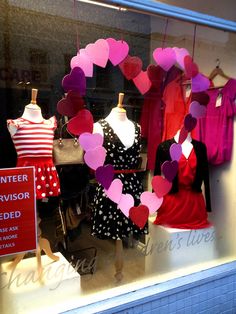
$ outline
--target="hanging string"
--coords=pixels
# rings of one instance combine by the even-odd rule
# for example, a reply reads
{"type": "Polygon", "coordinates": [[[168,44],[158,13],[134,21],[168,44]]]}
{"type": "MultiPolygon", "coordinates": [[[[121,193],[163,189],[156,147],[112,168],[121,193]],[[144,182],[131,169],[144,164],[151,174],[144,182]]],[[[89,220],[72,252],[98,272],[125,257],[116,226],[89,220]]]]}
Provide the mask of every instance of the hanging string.
{"type": "Polygon", "coordinates": [[[195,23],[194,30],[193,40],[192,55],[192,60],[194,60],[195,47],[196,37],[196,32],[197,26],[195,23]]]}
{"type": "Polygon", "coordinates": [[[79,31],[77,22],[78,18],[78,1],[74,0],[74,4],[73,11],[74,18],[76,25],[76,44],[77,52],[79,52],[79,31]]]}
{"type": "Polygon", "coordinates": [[[164,48],[166,40],[167,30],[168,25],[169,21],[169,19],[167,18],[165,26],[164,34],[163,35],[162,46],[162,50],[164,48]]]}

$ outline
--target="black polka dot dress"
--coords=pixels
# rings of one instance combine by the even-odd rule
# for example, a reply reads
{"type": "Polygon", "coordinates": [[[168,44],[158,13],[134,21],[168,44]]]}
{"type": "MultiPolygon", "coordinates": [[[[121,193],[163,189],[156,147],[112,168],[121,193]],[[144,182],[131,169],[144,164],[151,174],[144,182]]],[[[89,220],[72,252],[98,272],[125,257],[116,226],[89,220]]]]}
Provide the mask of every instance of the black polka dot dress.
{"type": "MultiPolygon", "coordinates": [[[[127,237],[132,234],[137,236],[141,234],[148,234],[148,229],[146,224],[142,230],[129,219],[125,216],[119,208],[117,208],[117,204],[112,201],[105,195],[103,187],[98,183],[95,194],[93,203],[92,222],[92,235],[102,239],[121,239],[127,237]]],[[[103,128],[104,138],[104,147],[107,151],[107,154],[105,164],[112,164],[115,170],[122,170],[137,169],[139,162],[141,143],[140,129],[137,123],[134,122],[135,128],[135,136],[133,144],[129,149],[125,147],[106,120],[103,119],[98,121],[103,128]]],[[[140,196],[143,191],[143,188],[139,173],[119,173],[115,175],[114,179],[117,178],[121,180],[123,184],[122,194],[131,194],[133,197],[137,207],[140,203],[140,196]]]]}

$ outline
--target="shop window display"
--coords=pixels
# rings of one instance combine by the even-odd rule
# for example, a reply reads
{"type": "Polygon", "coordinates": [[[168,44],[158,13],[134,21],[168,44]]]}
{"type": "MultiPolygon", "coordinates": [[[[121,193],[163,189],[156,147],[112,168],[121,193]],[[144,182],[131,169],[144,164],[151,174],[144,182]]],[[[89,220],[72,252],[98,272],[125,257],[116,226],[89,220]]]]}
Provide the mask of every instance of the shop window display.
{"type": "MultiPolygon", "coordinates": [[[[48,12],[44,12],[44,8],[40,1],[31,8],[14,2],[8,6],[2,5],[1,23],[9,17],[10,31],[1,33],[3,42],[10,40],[12,46],[3,45],[5,51],[0,53],[1,71],[1,101],[3,105],[1,147],[7,143],[6,152],[1,158],[1,167],[15,167],[14,150],[6,125],[6,119],[15,120],[23,115],[23,110],[30,98],[32,87],[38,88],[38,103],[46,119],[55,114],[59,122],[61,116],[56,109],[57,103],[65,96],[61,80],[68,72],[70,57],[64,57],[76,55],[76,34],[79,29],[79,45],[81,49],[101,38],[125,41],[129,46],[129,55],[142,61],[142,70],[154,75],[151,85],[141,86],[138,80],[132,80],[120,65],[110,62],[100,70],[98,65],[93,66],[94,74],[86,79],[86,90],[83,95],[85,107],[92,113],[95,125],[104,136],[104,146],[107,151],[107,159],[113,152],[107,147],[111,137],[118,143],[120,137],[108,120],[109,114],[117,102],[117,98],[120,91],[124,92],[124,105],[128,119],[134,121],[137,145],[140,145],[140,133],[146,138],[147,142],[143,141],[142,152],[148,156],[148,169],[154,170],[157,147],[165,141],[169,141],[182,126],[183,120],[190,109],[185,93],[186,89],[182,68],[178,65],[167,69],[161,68],[153,57],[152,52],[163,45],[163,34],[166,23],[166,19],[129,12],[114,12],[110,9],[103,9],[83,4],[76,6],[76,15],[73,2],[61,1],[61,9],[48,3],[48,12]],[[38,71],[37,80],[35,75],[24,77],[21,71],[38,71]],[[177,92],[181,103],[178,107],[170,96],[177,92]],[[118,18],[111,28],[108,16],[118,18]],[[38,51],[43,56],[38,63],[35,56],[38,51]],[[175,106],[182,110],[177,120],[175,106]],[[42,16],[47,19],[44,28],[40,21],[42,16]],[[33,25],[28,15],[39,21],[33,25]],[[26,39],[17,47],[19,37],[26,39]],[[173,118],[175,127],[169,122],[173,118]],[[141,133],[137,125],[141,123],[141,133]],[[142,18],[144,23],[137,23],[142,18]],[[92,29],[90,34],[85,30],[92,29]],[[105,137],[109,133],[109,140],[105,137]]],[[[123,279],[119,282],[119,286],[129,290],[135,282],[142,280],[146,286],[145,278],[154,279],[157,274],[170,274],[174,270],[187,267],[186,273],[191,273],[190,265],[205,269],[207,260],[217,263],[220,259],[234,257],[234,249],[230,241],[232,233],[230,227],[227,232],[220,222],[223,214],[218,207],[226,208],[224,212],[230,211],[231,187],[225,188],[221,185],[225,182],[223,177],[220,186],[215,183],[221,175],[221,168],[210,167],[210,180],[211,190],[203,195],[207,200],[210,193],[212,210],[208,218],[212,225],[204,218],[205,224],[193,234],[189,225],[182,230],[175,226],[174,232],[154,224],[155,214],[148,218],[149,235],[146,226],[142,235],[137,237],[135,233],[116,235],[116,240],[123,242],[123,279]],[[190,260],[181,263],[181,257],[189,253],[191,248],[201,253],[202,259],[190,260]],[[217,192],[224,191],[224,202],[218,200],[217,192]],[[204,252],[210,249],[210,253],[203,258],[204,252]],[[152,263],[159,264],[159,268],[152,263]]],[[[95,259],[96,266],[89,275],[80,275],[82,293],[77,296],[81,301],[85,295],[97,294],[101,296],[106,289],[117,289],[114,277],[114,265],[115,239],[101,239],[91,236],[95,231],[109,233],[109,229],[103,229],[105,221],[101,206],[104,200],[109,201],[101,188],[96,191],[95,172],[90,171],[90,180],[86,181],[89,173],[78,172],[86,177],[85,195],[86,200],[83,205],[77,198],[64,200],[65,210],[70,206],[78,214],[78,202],[82,208],[83,218],[78,223],[79,232],[75,232],[68,241],[66,234],[56,245],[54,240],[55,216],[50,216],[50,223],[45,230],[55,253],[59,249],[68,259],[74,265],[85,252],[85,258],[95,259]],[[86,254],[86,249],[96,247],[96,255],[86,254]],[[96,209],[96,197],[100,205],[96,209]],[[101,214],[97,220],[96,212],[101,214]]],[[[220,46],[223,41],[230,47],[235,41],[234,35],[212,30],[218,34],[216,41],[212,40],[207,28],[198,27],[205,30],[196,37],[195,58],[200,72],[207,76],[215,65],[216,58],[212,57],[211,65],[207,60],[209,46],[215,46],[214,57],[220,57],[222,66],[230,77],[234,77],[234,69],[229,67],[227,52],[220,46]]],[[[192,33],[186,30],[184,22],[170,21],[167,30],[168,47],[180,47],[188,49],[191,53],[193,38],[192,33]],[[181,35],[174,29],[176,25],[181,35]]],[[[210,132],[204,133],[205,120],[212,118],[210,107],[206,106],[206,117],[201,120],[191,134],[192,138],[205,142],[208,153],[208,144],[204,137],[210,132]]],[[[135,185],[145,186],[144,190],[140,189],[139,194],[143,191],[151,192],[153,186],[149,187],[151,181],[147,171],[140,171],[140,179],[135,181],[130,190],[123,189],[123,193],[136,194],[135,185]]],[[[231,119],[230,139],[227,143],[228,153],[224,160],[226,167],[233,167],[232,162],[233,124],[234,108],[223,125],[231,119]]],[[[222,81],[225,102],[230,103],[232,109],[235,95],[232,89],[230,96],[225,92],[227,85],[222,81]]],[[[206,94],[212,99],[212,87],[207,88],[199,97],[196,90],[194,97],[203,103],[206,94]]],[[[135,157],[135,164],[128,168],[138,168],[139,160],[135,157]]],[[[8,262],[12,257],[2,258],[1,264],[8,262]]],[[[191,153],[191,165],[196,163],[195,156],[191,153]]],[[[225,221],[231,227],[232,223],[226,214],[225,221]]],[[[115,203],[111,202],[116,211],[121,211],[115,203]]],[[[103,163],[114,164],[114,158],[103,163]]],[[[117,176],[129,176],[134,177],[134,173],[117,176]]],[[[226,144],[220,143],[219,150],[226,144]]],[[[183,158],[178,161],[182,166],[183,158]]],[[[129,219],[119,212],[124,219],[129,219]]],[[[124,157],[133,159],[132,155],[124,157]]]]}

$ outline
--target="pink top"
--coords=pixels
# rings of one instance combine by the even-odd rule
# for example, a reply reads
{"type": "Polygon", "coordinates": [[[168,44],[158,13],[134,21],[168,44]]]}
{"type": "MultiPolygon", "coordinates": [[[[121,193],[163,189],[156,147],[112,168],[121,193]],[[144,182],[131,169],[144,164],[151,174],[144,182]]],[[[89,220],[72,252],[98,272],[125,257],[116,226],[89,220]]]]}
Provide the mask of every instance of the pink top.
{"type": "Polygon", "coordinates": [[[57,126],[57,122],[55,117],[51,117],[50,119],[44,120],[40,123],[36,123],[20,118],[13,120],[8,120],[7,123],[10,124],[14,124],[17,128],[16,133],[12,137],[13,142],[17,153],[18,158],[27,157],[52,157],[53,140],[54,136],[54,131],[57,126]]]}
{"type": "Polygon", "coordinates": [[[207,106],[207,110],[205,118],[199,118],[198,124],[196,128],[196,138],[201,141],[205,143],[207,147],[208,162],[212,164],[218,165],[230,160],[232,155],[233,133],[233,119],[236,112],[235,106],[236,88],[236,79],[230,79],[221,90],[217,89],[210,90],[207,92],[210,97],[210,100],[207,106]],[[216,107],[217,99],[220,94],[222,95],[221,105],[216,107]]]}

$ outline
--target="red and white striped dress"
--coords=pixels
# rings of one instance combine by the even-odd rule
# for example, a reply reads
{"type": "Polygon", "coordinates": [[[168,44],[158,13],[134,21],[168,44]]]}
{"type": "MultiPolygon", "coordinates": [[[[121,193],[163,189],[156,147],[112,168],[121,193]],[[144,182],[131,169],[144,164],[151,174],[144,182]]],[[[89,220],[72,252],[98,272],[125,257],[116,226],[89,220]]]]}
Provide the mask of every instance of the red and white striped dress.
{"type": "Polygon", "coordinates": [[[60,184],[58,175],[52,159],[52,155],[54,132],[57,126],[57,122],[55,117],[51,117],[50,119],[41,121],[42,122],[37,123],[21,118],[7,121],[8,125],[13,124],[17,129],[14,135],[11,136],[17,153],[17,167],[31,166],[35,166],[36,192],[36,198],[40,199],[51,196],[56,196],[60,194],[60,184]]]}

